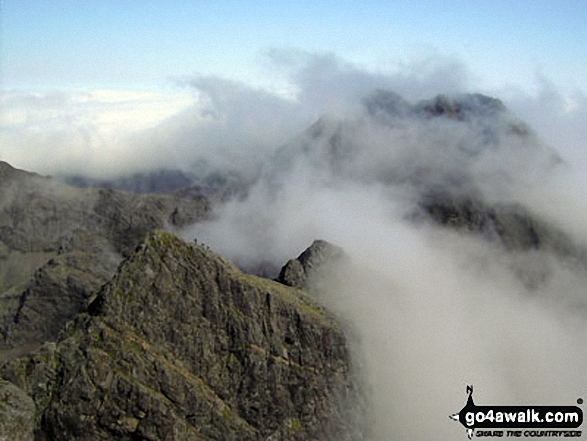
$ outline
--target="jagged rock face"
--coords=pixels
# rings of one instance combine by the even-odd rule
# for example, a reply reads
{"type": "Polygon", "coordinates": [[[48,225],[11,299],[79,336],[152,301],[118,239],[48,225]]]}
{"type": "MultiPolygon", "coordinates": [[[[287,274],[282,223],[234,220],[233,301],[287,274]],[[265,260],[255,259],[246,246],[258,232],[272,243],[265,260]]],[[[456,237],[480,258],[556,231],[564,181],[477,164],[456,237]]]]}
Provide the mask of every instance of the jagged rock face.
{"type": "Polygon", "coordinates": [[[421,206],[425,214],[440,225],[466,232],[480,235],[486,239],[500,243],[510,250],[517,250],[526,251],[534,249],[540,249],[551,252],[563,257],[573,257],[583,261],[587,264],[587,255],[585,251],[574,245],[569,237],[531,214],[521,206],[513,204],[486,204],[480,199],[454,197],[447,194],[436,194],[423,199],[421,206]]]}
{"type": "Polygon", "coordinates": [[[26,252],[55,251],[67,243],[80,231],[87,231],[106,237],[120,253],[128,253],[142,240],[147,232],[167,224],[181,226],[202,218],[210,209],[208,202],[205,198],[182,198],[170,195],[144,195],[104,189],[77,189],[63,184],[57,180],[18,170],[5,163],[0,162],[0,240],[10,249],[26,252]],[[181,224],[174,223],[174,219],[181,219],[181,224]]]}
{"type": "Polygon", "coordinates": [[[288,261],[279,274],[278,281],[286,285],[303,289],[308,289],[315,272],[328,263],[332,263],[345,257],[345,253],[341,248],[322,240],[315,240],[310,247],[303,252],[297,258],[288,261]]]}
{"type": "Polygon", "coordinates": [[[417,116],[421,115],[435,117],[440,116],[462,120],[477,116],[492,117],[506,112],[506,108],[500,100],[480,94],[466,94],[454,96],[439,95],[429,100],[424,100],[412,105],[397,94],[387,90],[379,89],[366,98],[363,103],[371,116],[385,115],[395,117],[417,116]]]}
{"type": "Polygon", "coordinates": [[[167,195],[141,195],[111,190],[72,188],[56,180],[15,169],[8,164],[0,161],[0,351],[0,360],[34,348],[46,340],[54,340],[65,323],[85,308],[88,297],[110,279],[124,255],[128,255],[144,238],[148,233],[166,226],[181,226],[192,223],[207,216],[211,208],[206,197],[189,198],[167,195]]]}
{"type": "Polygon", "coordinates": [[[83,242],[85,246],[83,250],[78,248],[65,252],[61,252],[36,271],[32,279],[20,294],[19,301],[14,313],[6,316],[2,331],[5,347],[12,347],[11,356],[27,351],[46,340],[54,340],[67,321],[72,319],[76,314],[86,309],[88,300],[114,273],[120,261],[120,256],[109,247],[105,240],[91,236],[78,236],[78,240],[83,242]]]}
{"type": "Polygon", "coordinates": [[[243,274],[228,262],[199,246],[187,244],[167,233],[157,233],[149,238],[119,269],[116,274],[91,303],[89,312],[70,324],[55,348],[45,348],[44,353],[9,362],[2,369],[2,374],[36,401],[35,433],[38,439],[69,440],[162,440],[353,439],[353,422],[347,407],[357,393],[350,381],[349,355],[344,335],[333,319],[303,292],[272,281],[243,274]],[[34,389],[45,381],[47,387],[34,389]]]}

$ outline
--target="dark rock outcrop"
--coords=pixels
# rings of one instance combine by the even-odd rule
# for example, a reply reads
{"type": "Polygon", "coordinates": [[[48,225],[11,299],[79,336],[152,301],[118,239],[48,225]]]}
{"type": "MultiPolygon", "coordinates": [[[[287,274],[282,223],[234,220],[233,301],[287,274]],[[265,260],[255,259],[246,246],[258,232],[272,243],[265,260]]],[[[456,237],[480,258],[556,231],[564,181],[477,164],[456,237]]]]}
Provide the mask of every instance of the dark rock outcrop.
{"type": "Polygon", "coordinates": [[[113,275],[120,261],[120,255],[115,252],[104,239],[90,235],[78,235],[75,247],[66,252],[59,253],[35,272],[31,280],[20,294],[18,306],[13,314],[8,315],[2,329],[5,346],[13,348],[10,354],[15,355],[48,340],[55,340],[67,321],[86,308],[88,299],[113,275]]]}
{"type": "Polygon", "coordinates": [[[431,100],[425,100],[418,103],[414,106],[414,112],[421,113],[433,117],[442,116],[462,120],[472,117],[492,117],[500,113],[506,112],[506,106],[498,99],[480,94],[464,94],[456,96],[439,95],[431,100]]]}
{"type": "MultiPolygon", "coordinates": [[[[272,281],[243,274],[230,263],[200,246],[186,244],[171,234],[159,232],[149,237],[120,267],[114,277],[91,302],[88,314],[83,314],[69,324],[56,345],[46,345],[36,354],[7,362],[0,371],[12,384],[3,387],[21,402],[21,419],[30,418],[31,399],[35,402],[34,427],[36,439],[67,440],[299,440],[354,439],[353,421],[347,407],[356,393],[350,380],[349,355],[344,335],[334,320],[304,292],[272,281]]],[[[24,435],[18,439],[33,439],[24,435]]]]}
{"type": "Polygon", "coordinates": [[[424,213],[440,225],[468,233],[478,234],[488,240],[498,242],[510,250],[527,251],[534,249],[540,249],[554,253],[564,257],[573,257],[583,259],[587,256],[583,250],[573,244],[568,236],[530,213],[520,205],[512,204],[488,204],[479,199],[452,196],[447,194],[436,194],[423,198],[421,205],[424,213]]]}
{"type": "Polygon", "coordinates": [[[475,117],[493,117],[507,110],[504,104],[498,99],[480,94],[464,94],[453,96],[439,95],[431,99],[421,101],[412,105],[398,94],[388,90],[378,89],[363,100],[363,104],[370,116],[405,117],[417,117],[421,116],[430,117],[446,117],[462,121],[475,117]]]}
{"type": "Polygon", "coordinates": [[[279,274],[278,281],[286,285],[302,289],[308,289],[313,275],[320,267],[330,262],[334,262],[345,257],[345,253],[342,249],[323,240],[315,240],[310,247],[303,251],[297,258],[288,261],[279,274]]]}

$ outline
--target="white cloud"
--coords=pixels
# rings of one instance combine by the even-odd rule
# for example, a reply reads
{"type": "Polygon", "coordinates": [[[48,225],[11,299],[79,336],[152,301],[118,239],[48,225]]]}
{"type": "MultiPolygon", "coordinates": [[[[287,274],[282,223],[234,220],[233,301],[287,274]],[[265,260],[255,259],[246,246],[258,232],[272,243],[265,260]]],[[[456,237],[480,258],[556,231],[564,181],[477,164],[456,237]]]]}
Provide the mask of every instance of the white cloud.
{"type": "Polygon", "coordinates": [[[136,168],[153,167],[154,163],[141,163],[142,148],[133,143],[133,136],[158,125],[194,103],[194,94],[186,91],[173,93],[100,90],[82,92],[7,92],[2,96],[0,120],[0,142],[3,147],[0,153],[0,159],[22,168],[48,174],[69,172],[96,175],[113,175],[136,168]]]}
{"type": "MultiPolygon", "coordinates": [[[[560,162],[552,146],[557,146],[556,127],[567,128],[566,140],[581,132],[581,97],[575,97],[572,108],[554,86],[551,93],[521,103],[533,120],[550,124],[528,131],[512,113],[464,121],[444,118],[401,117],[380,121],[366,116],[356,101],[370,86],[412,91],[413,85],[444,86],[416,78],[402,87],[390,76],[372,75],[328,57],[317,60],[311,57],[290,73],[299,87],[297,98],[301,106],[335,110],[312,131],[291,141],[266,170],[266,175],[250,192],[248,198],[224,206],[214,221],[196,225],[185,233],[188,239],[194,236],[245,267],[253,268],[267,260],[281,263],[298,254],[316,238],[327,239],[345,248],[354,263],[325,275],[317,281],[320,299],[352,329],[355,338],[354,355],[368,388],[374,440],[461,436],[462,428],[447,418],[465,404],[464,385],[474,383],[479,403],[494,404],[536,403],[572,403],[587,385],[583,372],[587,357],[583,342],[587,336],[584,264],[539,251],[507,252],[496,244],[473,237],[410,221],[424,190],[443,188],[493,202],[516,203],[570,236],[573,245],[587,244],[585,224],[585,182],[569,174],[569,164],[560,162]],[[552,138],[541,141],[548,132],[552,138]]],[[[562,149],[561,154],[572,161],[573,150],[562,149]]],[[[299,63],[286,58],[286,67],[299,63]]]]}
{"type": "Polygon", "coordinates": [[[191,89],[174,95],[109,91],[81,93],[8,93],[2,99],[1,158],[26,169],[54,173],[66,171],[104,175],[157,167],[188,167],[202,159],[212,168],[256,174],[263,165],[262,177],[246,199],[224,205],[213,222],[197,225],[185,235],[196,236],[226,256],[252,268],[267,260],[280,265],[320,237],[344,246],[356,264],[328,278],[321,288],[324,302],[354,329],[360,341],[354,356],[361,358],[365,381],[371,386],[375,439],[465,436],[447,417],[464,405],[464,385],[473,382],[487,404],[564,403],[585,391],[585,336],[585,272],[565,259],[535,252],[509,253],[480,240],[408,221],[424,191],[441,187],[494,201],[518,203],[564,232],[578,245],[587,242],[584,176],[570,171],[583,169],[587,100],[581,92],[570,93],[544,80],[538,94],[505,92],[508,107],[533,127],[528,136],[511,113],[462,121],[444,118],[399,117],[379,120],[366,114],[361,100],[375,89],[389,89],[412,102],[441,93],[467,92],[473,86],[467,69],[455,59],[424,60],[391,73],[369,73],[332,55],[319,55],[288,51],[269,51],[267,61],[288,85],[284,93],[269,92],[221,78],[196,76],[182,80],[191,89]],[[544,275],[544,282],[530,289],[516,276],[521,272],[544,275]],[[329,114],[309,132],[303,132],[323,114],[329,114]],[[557,163],[552,147],[558,150],[567,163],[557,163]]]}

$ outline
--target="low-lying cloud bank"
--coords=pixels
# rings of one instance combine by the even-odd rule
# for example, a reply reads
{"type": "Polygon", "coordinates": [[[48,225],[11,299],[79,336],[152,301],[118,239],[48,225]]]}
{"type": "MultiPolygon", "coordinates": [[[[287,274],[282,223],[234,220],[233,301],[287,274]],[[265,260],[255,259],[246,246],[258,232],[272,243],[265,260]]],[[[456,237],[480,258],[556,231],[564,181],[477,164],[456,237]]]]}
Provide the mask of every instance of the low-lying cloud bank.
{"type": "Polygon", "coordinates": [[[342,246],[351,257],[350,267],[332,269],[316,281],[318,294],[352,331],[355,358],[368,392],[372,440],[465,437],[461,427],[447,418],[465,404],[465,384],[474,383],[478,404],[572,404],[587,391],[585,339],[587,335],[587,266],[575,256],[564,256],[542,249],[508,250],[499,243],[422,220],[422,200],[442,194],[482,201],[485,205],[517,206],[564,234],[579,248],[587,245],[584,138],[587,116],[587,99],[583,93],[564,93],[544,81],[537,96],[507,91],[504,102],[462,93],[474,91],[467,70],[454,60],[429,60],[392,74],[366,72],[331,55],[319,56],[290,51],[270,51],[267,60],[291,87],[282,92],[259,90],[221,78],[197,77],[180,80],[191,92],[175,102],[180,112],[157,113],[160,122],[136,131],[121,123],[112,140],[99,117],[83,118],[77,114],[105,115],[109,109],[103,98],[93,96],[86,102],[74,106],[75,94],[58,95],[13,93],[5,96],[0,158],[22,167],[49,173],[84,173],[101,177],[158,168],[232,172],[251,178],[247,196],[222,206],[213,222],[195,225],[184,233],[189,240],[195,236],[240,265],[251,269],[282,264],[320,237],[342,246]],[[449,98],[434,99],[440,92],[449,98]]]}
{"type": "Polygon", "coordinates": [[[263,57],[268,68],[284,85],[284,89],[270,92],[221,78],[195,76],[178,79],[178,89],[174,92],[153,92],[97,90],[84,92],[42,92],[12,91],[3,93],[1,105],[0,158],[27,169],[50,174],[75,173],[97,177],[109,177],[158,168],[184,168],[199,161],[212,159],[222,165],[232,162],[235,155],[246,160],[252,156],[262,157],[301,131],[323,114],[344,114],[355,108],[361,97],[377,88],[389,88],[410,99],[429,97],[437,93],[450,93],[467,89],[467,71],[455,60],[429,60],[404,67],[393,74],[377,74],[364,71],[331,55],[316,55],[289,50],[271,50],[263,57]]]}
{"type": "Polygon", "coordinates": [[[250,158],[261,159],[302,131],[322,115],[347,115],[361,111],[361,100],[376,89],[392,90],[412,103],[441,94],[480,92],[502,98],[515,113],[539,131],[541,138],[580,159],[587,115],[587,98],[582,91],[561,90],[544,79],[537,79],[537,93],[531,94],[517,90],[477,91],[474,80],[463,63],[451,58],[430,58],[402,64],[394,72],[368,72],[331,54],[311,54],[298,51],[273,49],[266,52],[263,59],[267,71],[273,74],[283,89],[267,91],[218,77],[195,76],[178,78],[176,90],[156,92],[97,90],[83,92],[9,91],[2,94],[0,121],[1,159],[30,170],[51,174],[73,173],[100,178],[112,177],[159,168],[188,168],[199,162],[207,161],[222,167],[234,162],[235,155],[244,161],[243,170],[250,166],[250,158]]]}

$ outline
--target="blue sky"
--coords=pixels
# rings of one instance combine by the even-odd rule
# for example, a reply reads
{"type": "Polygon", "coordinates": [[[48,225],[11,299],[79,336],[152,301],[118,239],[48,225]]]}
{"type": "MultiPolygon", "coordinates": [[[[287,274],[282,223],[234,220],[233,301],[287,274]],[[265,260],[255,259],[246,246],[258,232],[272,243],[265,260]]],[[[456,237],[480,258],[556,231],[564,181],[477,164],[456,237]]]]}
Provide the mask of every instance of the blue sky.
{"type": "Polygon", "coordinates": [[[43,88],[65,89],[106,87],[111,88],[161,88],[171,79],[195,73],[212,74],[260,85],[273,81],[263,62],[263,53],[272,48],[293,48],[307,52],[330,53],[372,71],[395,70],[399,64],[432,56],[454,57],[464,64],[477,84],[486,87],[513,85],[531,87],[537,73],[560,85],[587,91],[587,3],[583,0],[540,1],[536,0],[424,1],[314,1],[276,2],[253,0],[247,2],[223,0],[209,1],[115,0],[4,0],[2,6],[2,85],[4,89],[43,88]]]}

